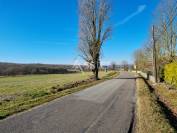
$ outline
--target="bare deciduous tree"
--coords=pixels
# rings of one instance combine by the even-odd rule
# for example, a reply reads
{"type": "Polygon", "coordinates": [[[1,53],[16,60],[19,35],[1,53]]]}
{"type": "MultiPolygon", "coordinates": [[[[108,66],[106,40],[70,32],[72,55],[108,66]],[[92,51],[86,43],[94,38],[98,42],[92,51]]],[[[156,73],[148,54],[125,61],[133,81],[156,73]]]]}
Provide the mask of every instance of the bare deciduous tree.
{"type": "Polygon", "coordinates": [[[161,0],[156,10],[155,11],[154,21],[155,25],[153,37],[154,43],[153,43],[149,39],[147,45],[138,50],[134,52],[135,63],[137,66],[139,70],[148,71],[152,71],[153,70],[151,64],[153,58],[152,57],[156,56],[156,62],[157,63],[153,63],[153,64],[155,68],[155,64],[156,64],[157,75],[158,77],[156,78],[160,79],[162,77],[165,64],[169,63],[175,60],[176,60],[176,50],[177,40],[176,42],[177,36],[177,0],[161,0]],[[154,51],[155,49],[155,53],[153,53],[154,51]]]}
{"type": "Polygon", "coordinates": [[[99,80],[98,75],[100,64],[100,60],[101,48],[103,44],[110,36],[111,30],[111,26],[107,23],[109,19],[110,11],[110,5],[108,2],[108,0],[79,0],[79,25],[80,29],[79,34],[79,48],[81,55],[82,58],[88,63],[93,65],[93,70],[95,77],[96,81],[98,78],[99,80]]]}
{"type": "Polygon", "coordinates": [[[166,61],[166,63],[171,62],[175,59],[176,53],[176,46],[177,40],[176,42],[177,34],[177,1],[175,0],[162,0],[159,5],[155,13],[155,21],[157,21],[156,29],[157,27],[156,36],[157,46],[159,47],[159,51],[158,55],[162,57],[164,61],[165,59],[166,61]]]}
{"type": "Polygon", "coordinates": [[[129,67],[128,62],[124,60],[122,62],[122,66],[124,70],[124,71],[128,71],[129,67]]]}
{"type": "Polygon", "coordinates": [[[116,70],[116,64],[117,66],[116,62],[111,62],[110,66],[112,70],[116,70]]]}

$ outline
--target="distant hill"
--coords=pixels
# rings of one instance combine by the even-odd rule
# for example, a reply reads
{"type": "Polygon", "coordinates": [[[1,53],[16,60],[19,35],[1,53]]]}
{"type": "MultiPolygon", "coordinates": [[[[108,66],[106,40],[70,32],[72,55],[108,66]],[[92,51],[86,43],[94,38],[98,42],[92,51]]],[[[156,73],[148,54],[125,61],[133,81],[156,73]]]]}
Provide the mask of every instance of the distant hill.
{"type": "Polygon", "coordinates": [[[19,75],[36,74],[59,74],[72,73],[76,71],[69,71],[72,69],[72,65],[57,65],[41,64],[24,64],[8,63],[0,62],[0,74],[1,76],[12,75],[19,75]]]}

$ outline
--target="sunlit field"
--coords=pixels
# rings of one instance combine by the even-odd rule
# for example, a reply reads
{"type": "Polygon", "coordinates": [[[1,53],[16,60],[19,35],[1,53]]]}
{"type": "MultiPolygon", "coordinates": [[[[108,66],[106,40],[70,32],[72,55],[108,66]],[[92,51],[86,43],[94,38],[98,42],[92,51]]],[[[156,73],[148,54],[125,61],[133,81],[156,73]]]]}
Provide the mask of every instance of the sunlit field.
{"type": "MultiPolygon", "coordinates": [[[[51,90],[52,87],[58,85],[62,86],[65,84],[71,83],[82,80],[87,79],[94,75],[90,72],[86,72],[84,73],[64,74],[59,74],[39,75],[29,75],[25,76],[5,77],[1,77],[0,80],[0,117],[2,118],[5,116],[14,112],[17,112],[30,107],[36,104],[40,104],[40,102],[43,103],[44,98],[48,98],[52,95],[51,90]]],[[[99,76],[101,78],[105,76],[111,72],[101,72],[100,71],[99,76]]]]}

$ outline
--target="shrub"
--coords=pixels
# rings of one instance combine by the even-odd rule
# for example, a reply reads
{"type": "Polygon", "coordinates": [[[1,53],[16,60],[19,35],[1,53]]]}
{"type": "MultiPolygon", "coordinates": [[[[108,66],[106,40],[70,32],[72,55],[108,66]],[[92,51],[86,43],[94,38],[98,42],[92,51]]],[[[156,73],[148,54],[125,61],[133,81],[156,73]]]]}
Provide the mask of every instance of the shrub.
{"type": "Polygon", "coordinates": [[[164,71],[165,77],[165,81],[170,84],[173,85],[175,85],[177,88],[177,62],[175,62],[165,65],[165,70],[164,71]]]}

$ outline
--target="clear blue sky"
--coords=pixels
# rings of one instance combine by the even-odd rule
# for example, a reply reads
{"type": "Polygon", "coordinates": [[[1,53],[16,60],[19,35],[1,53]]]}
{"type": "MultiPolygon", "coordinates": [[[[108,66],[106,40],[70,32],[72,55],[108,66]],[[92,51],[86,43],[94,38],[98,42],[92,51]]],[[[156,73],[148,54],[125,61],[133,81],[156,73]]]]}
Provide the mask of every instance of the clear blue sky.
{"type": "MultiPolygon", "coordinates": [[[[77,46],[78,42],[78,17],[77,0],[0,0],[0,61],[3,62],[30,63],[39,63],[62,64],[73,64],[74,60],[77,58],[78,54],[77,46]]],[[[133,61],[133,51],[142,45],[146,40],[148,36],[152,19],[152,14],[159,0],[112,0],[112,10],[111,23],[114,25],[113,32],[111,39],[104,44],[103,49],[103,53],[102,60],[104,64],[106,64],[111,61],[120,62],[124,60],[131,62],[133,61]]]]}

